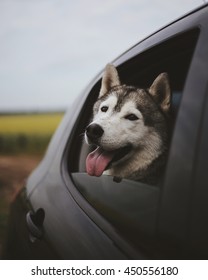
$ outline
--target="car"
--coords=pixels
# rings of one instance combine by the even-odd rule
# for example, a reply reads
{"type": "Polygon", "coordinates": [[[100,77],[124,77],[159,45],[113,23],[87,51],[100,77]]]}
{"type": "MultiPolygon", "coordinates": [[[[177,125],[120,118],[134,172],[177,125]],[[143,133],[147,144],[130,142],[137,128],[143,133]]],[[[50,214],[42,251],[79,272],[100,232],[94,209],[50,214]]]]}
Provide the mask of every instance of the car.
{"type": "Polygon", "coordinates": [[[208,148],[208,77],[207,73],[208,65],[208,5],[204,4],[193,11],[176,20],[143,40],[112,61],[118,70],[122,82],[132,85],[139,85],[146,88],[160,72],[167,72],[170,78],[172,93],[172,107],[174,118],[169,152],[164,176],[160,185],[151,185],[125,179],[119,182],[108,176],[95,177],[87,175],[85,168],[85,159],[89,149],[83,139],[83,133],[90,118],[93,104],[97,97],[101,83],[102,71],[93,79],[68,110],[53,137],[48,148],[45,156],[39,165],[29,177],[24,187],[17,196],[11,207],[7,240],[5,244],[3,255],[5,259],[96,259],[100,260],[117,259],[208,259],[208,148]]]}

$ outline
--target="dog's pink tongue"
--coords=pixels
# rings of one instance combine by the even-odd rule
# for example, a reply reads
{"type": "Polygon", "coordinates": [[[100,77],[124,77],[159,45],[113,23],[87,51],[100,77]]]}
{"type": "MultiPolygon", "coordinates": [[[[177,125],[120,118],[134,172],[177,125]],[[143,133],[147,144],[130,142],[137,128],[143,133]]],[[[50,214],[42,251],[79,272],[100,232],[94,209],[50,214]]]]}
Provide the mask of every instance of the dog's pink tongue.
{"type": "Polygon", "coordinates": [[[109,163],[112,159],[115,153],[103,151],[99,146],[98,148],[89,154],[86,159],[86,169],[88,174],[92,176],[97,176],[97,177],[101,176],[104,171],[109,163]]]}

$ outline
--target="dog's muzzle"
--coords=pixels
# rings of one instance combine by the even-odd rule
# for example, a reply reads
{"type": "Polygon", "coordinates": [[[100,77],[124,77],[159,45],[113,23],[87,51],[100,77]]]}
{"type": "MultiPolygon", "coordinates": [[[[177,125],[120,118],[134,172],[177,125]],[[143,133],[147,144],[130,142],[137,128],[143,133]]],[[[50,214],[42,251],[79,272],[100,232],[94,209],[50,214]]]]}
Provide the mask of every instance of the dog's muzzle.
{"type": "Polygon", "coordinates": [[[89,125],[88,125],[85,132],[88,138],[92,143],[97,144],[98,140],[100,139],[104,132],[104,131],[100,125],[94,123],[89,125]]]}
{"type": "Polygon", "coordinates": [[[85,131],[85,134],[89,143],[87,144],[94,144],[98,147],[90,153],[89,153],[86,159],[86,170],[89,175],[98,177],[102,175],[102,174],[105,170],[110,168],[111,164],[117,162],[127,155],[132,149],[132,146],[129,144],[123,147],[118,148],[114,150],[105,150],[100,146],[101,138],[104,133],[104,132],[103,128],[99,125],[95,123],[90,123],[92,124],[88,125],[85,131]]]}

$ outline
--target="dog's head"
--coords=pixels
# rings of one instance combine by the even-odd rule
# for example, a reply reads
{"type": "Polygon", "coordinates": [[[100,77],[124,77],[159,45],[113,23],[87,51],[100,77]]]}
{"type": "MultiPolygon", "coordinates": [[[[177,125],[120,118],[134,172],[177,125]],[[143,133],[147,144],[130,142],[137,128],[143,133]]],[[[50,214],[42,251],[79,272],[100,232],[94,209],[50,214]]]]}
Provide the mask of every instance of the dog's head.
{"type": "Polygon", "coordinates": [[[166,137],[166,124],[165,117],[168,113],[170,108],[170,102],[171,94],[167,74],[163,73],[156,78],[149,89],[142,89],[130,86],[122,85],[119,78],[116,68],[112,65],[108,64],[103,75],[101,89],[97,100],[93,108],[93,117],[92,121],[87,127],[85,133],[85,139],[87,143],[95,145],[99,147],[87,157],[87,172],[91,175],[100,176],[110,163],[116,164],[129,157],[137,149],[149,148],[156,151],[160,150],[166,137]]]}

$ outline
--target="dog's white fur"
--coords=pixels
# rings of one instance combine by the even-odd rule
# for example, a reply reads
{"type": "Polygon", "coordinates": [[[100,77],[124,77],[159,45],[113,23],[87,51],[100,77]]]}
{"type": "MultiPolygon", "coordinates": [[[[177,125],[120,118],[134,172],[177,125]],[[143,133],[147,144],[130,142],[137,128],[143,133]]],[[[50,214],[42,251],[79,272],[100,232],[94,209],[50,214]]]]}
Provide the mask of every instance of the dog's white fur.
{"type": "MultiPolygon", "coordinates": [[[[166,132],[163,131],[159,132],[160,123],[165,122],[162,126],[164,130],[166,126],[164,116],[168,114],[170,107],[170,100],[171,96],[170,91],[170,86],[167,77],[165,73],[159,75],[152,84],[147,93],[142,89],[135,89],[132,97],[126,98],[126,100],[118,110],[115,109],[120,99],[128,88],[127,86],[121,84],[116,68],[112,65],[107,65],[106,69],[103,76],[101,88],[98,100],[95,104],[93,120],[89,125],[96,124],[103,128],[104,133],[97,144],[104,150],[109,152],[124,147],[129,144],[132,146],[132,150],[117,162],[111,164],[111,168],[107,171],[105,173],[123,178],[127,178],[136,179],[140,178],[143,171],[148,169],[154,160],[159,158],[163,154],[166,149],[165,144],[166,132]],[[139,106],[144,106],[144,111],[148,109],[148,103],[155,108],[154,109],[155,119],[156,125],[147,125],[144,113],[139,110],[139,106]],[[138,118],[132,121],[125,117],[132,114],[138,118]],[[102,107],[108,107],[107,111],[102,111],[102,107]],[[151,105],[151,101],[156,104],[151,105]],[[158,105],[158,111],[155,109],[158,105]],[[149,101],[147,101],[147,96],[149,101]]],[[[91,144],[91,141],[85,133],[85,139],[88,144],[91,144]]]]}

